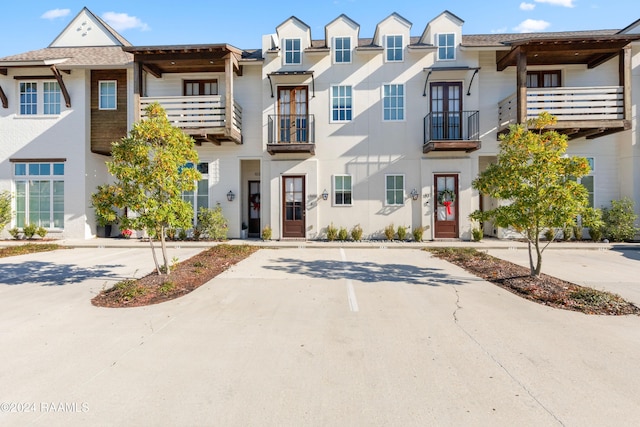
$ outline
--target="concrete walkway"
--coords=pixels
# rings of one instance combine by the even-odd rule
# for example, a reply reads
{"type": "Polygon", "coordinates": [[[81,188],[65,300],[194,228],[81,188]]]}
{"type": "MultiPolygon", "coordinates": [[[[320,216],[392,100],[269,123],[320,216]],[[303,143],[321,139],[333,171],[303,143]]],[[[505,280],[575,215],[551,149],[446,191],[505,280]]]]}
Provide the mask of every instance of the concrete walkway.
{"type": "MultiPolygon", "coordinates": [[[[366,251],[359,247],[316,247],[316,243],[263,249],[184,298],[153,306],[120,310],[91,307],[90,298],[113,281],[152,270],[148,247],[136,248],[137,242],[127,242],[126,247],[96,247],[64,250],[0,259],[0,410],[0,425],[71,426],[101,425],[128,426],[241,426],[264,425],[293,426],[388,426],[460,425],[471,426],[636,425],[640,412],[637,397],[640,391],[640,316],[600,317],[553,309],[523,300],[419,249],[396,250],[384,244],[366,251]]],[[[185,259],[200,248],[171,248],[169,256],[185,259]]],[[[623,259],[635,266],[636,259],[623,259]]]]}

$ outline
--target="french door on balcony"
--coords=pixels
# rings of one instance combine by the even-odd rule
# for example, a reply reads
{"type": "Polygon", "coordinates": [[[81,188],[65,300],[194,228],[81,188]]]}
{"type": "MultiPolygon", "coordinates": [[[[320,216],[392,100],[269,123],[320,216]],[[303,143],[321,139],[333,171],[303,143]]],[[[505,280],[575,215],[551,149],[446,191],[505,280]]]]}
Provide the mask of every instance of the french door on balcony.
{"type": "Polygon", "coordinates": [[[431,113],[432,117],[430,134],[432,140],[457,140],[462,139],[461,119],[462,105],[462,82],[433,82],[431,85],[431,113]]]}
{"type": "Polygon", "coordinates": [[[309,142],[308,97],[308,88],[305,86],[298,86],[294,87],[280,87],[278,90],[278,143],[305,143],[309,142]]]}
{"type": "Polygon", "coordinates": [[[305,238],[305,176],[282,176],[282,191],[283,231],[282,236],[286,238],[305,238]]]}

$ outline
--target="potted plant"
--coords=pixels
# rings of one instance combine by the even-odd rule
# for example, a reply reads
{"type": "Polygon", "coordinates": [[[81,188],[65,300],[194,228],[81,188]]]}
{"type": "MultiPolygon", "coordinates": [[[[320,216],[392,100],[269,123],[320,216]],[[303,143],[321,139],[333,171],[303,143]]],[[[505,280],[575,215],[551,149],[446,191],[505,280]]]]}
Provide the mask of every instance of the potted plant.
{"type": "Polygon", "coordinates": [[[91,195],[91,206],[94,208],[97,228],[96,233],[99,237],[110,237],[112,232],[112,225],[117,224],[117,214],[113,205],[113,188],[106,184],[104,184],[97,187],[97,191],[91,195]]]}
{"type": "Polygon", "coordinates": [[[247,238],[248,228],[247,224],[244,222],[242,222],[241,229],[241,239],[245,239],[247,238]]]}

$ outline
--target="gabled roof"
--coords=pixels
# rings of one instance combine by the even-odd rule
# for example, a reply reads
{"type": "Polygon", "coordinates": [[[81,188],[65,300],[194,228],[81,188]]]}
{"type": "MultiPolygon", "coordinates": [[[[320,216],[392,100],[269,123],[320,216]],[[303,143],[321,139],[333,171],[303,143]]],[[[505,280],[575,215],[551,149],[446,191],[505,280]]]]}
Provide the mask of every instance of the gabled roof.
{"type": "Polygon", "coordinates": [[[42,49],[5,57],[0,59],[0,67],[34,66],[56,64],[60,69],[83,68],[101,66],[115,66],[122,67],[131,64],[133,60],[133,55],[123,51],[120,46],[113,46],[111,47],[72,47],[46,48],[42,49]]]}
{"type": "Polygon", "coordinates": [[[406,25],[407,27],[411,28],[413,24],[408,20],[397,13],[395,12],[394,12],[388,16],[381,21],[376,25],[376,28],[373,36],[373,40],[377,40],[378,38],[378,33],[380,28],[380,24],[387,20],[391,18],[394,18],[399,21],[406,25]]]}
{"type": "MultiPolygon", "coordinates": [[[[74,25],[80,16],[85,12],[89,17],[93,19],[101,26],[103,31],[108,34],[115,39],[120,46],[132,46],[127,40],[111,27],[103,20],[99,17],[94,14],[85,6],[69,23],[51,43],[48,47],[57,47],[58,42],[64,37],[70,27],[74,25]]],[[[69,45],[64,47],[70,47],[69,45]]]]}

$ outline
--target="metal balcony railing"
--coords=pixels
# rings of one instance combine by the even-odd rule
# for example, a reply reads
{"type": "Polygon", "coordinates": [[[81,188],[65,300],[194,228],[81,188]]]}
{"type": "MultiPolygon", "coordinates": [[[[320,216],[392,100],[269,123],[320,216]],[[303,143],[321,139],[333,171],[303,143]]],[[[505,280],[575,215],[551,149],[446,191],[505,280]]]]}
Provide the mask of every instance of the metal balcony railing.
{"type": "Polygon", "coordinates": [[[313,144],[315,141],[315,123],[313,115],[268,115],[268,144],[313,144]]]}
{"type": "Polygon", "coordinates": [[[424,117],[424,143],[426,144],[432,141],[474,141],[479,140],[479,111],[458,111],[454,112],[433,112],[424,117]]]}

